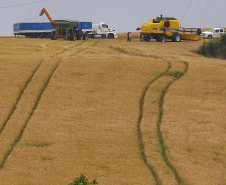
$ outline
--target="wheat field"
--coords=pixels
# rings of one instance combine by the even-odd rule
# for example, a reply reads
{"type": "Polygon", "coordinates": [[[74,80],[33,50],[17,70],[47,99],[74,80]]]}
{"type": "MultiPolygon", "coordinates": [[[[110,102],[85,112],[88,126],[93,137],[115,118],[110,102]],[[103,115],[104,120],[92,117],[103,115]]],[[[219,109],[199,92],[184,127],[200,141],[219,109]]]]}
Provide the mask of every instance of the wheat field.
{"type": "Polygon", "coordinates": [[[153,41],[149,42],[140,42],[138,33],[132,33],[132,42],[127,42],[125,33],[119,35],[119,39],[90,39],[86,41],[76,41],[40,39],[12,38],[0,38],[0,185],[66,185],[82,173],[90,179],[96,179],[100,185],[150,185],[155,184],[172,185],[176,184],[193,185],[226,185],[226,119],[225,115],[226,105],[226,64],[225,60],[206,58],[191,51],[198,48],[204,41],[182,41],[178,43],[169,42],[161,43],[153,41]]]}

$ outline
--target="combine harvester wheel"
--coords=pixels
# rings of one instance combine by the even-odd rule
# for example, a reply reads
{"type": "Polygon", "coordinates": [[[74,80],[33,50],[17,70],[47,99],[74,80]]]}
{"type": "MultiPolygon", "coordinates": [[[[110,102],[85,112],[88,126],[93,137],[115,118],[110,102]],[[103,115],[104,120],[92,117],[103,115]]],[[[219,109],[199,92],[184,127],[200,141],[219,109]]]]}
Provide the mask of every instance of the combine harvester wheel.
{"type": "Polygon", "coordinates": [[[175,32],[172,36],[172,41],[175,42],[180,42],[181,40],[181,35],[177,32],[175,32]]]}
{"type": "Polygon", "coordinates": [[[50,36],[51,40],[56,40],[55,34],[56,36],[56,31],[52,31],[50,36]]]}

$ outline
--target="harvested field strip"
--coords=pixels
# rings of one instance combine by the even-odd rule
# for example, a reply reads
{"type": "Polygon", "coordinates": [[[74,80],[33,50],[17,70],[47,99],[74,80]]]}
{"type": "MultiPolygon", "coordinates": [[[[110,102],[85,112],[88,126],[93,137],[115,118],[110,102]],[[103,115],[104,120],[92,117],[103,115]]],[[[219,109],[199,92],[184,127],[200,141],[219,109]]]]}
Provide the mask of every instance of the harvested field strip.
{"type": "Polygon", "coordinates": [[[40,64],[36,67],[32,73],[30,78],[29,78],[25,84],[24,88],[22,89],[16,101],[16,102],[7,118],[3,124],[3,126],[0,130],[0,136],[5,127],[8,121],[9,121],[15,110],[17,105],[21,98],[25,90],[32,79],[34,75],[39,68],[42,62],[40,62],[40,64]]]}
{"type": "Polygon", "coordinates": [[[163,114],[163,100],[168,88],[170,87],[170,85],[181,77],[186,73],[188,69],[188,63],[183,63],[185,66],[185,70],[181,72],[177,68],[181,66],[181,62],[179,63],[175,63],[173,68],[169,62],[168,69],[163,73],[160,74],[147,85],[141,97],[140,102],[140,114],[138,119],[137,128],[137,133],[139,142],[139,146],[141,157],[145,164],[151,172],[155,180],[156,184],[176,183],[180,184],[184,183],[182,179],[175,168],[170,162],[166,153],[166,148],[162,134],[161,129],[161,125],[163,114]],[[170,167],[171,173],[166,169],[170,167]],[[175,176],[176,182],[172,177],[175,176]],[[156,102],[158,102],[158,106],[156,106],[156,102]],[[159,109],[158,111],[153,109],[159,109]]]}
{"type": "Polygon", "coordinates": [[[142,97],[141,95],[139,110],[140,108],[140,113],[137,124],[137,134],[139,143],[139,147],[141,156],[141,158],[144,162],[145,164],[151,172],[155,180],[156,184],[162,184],[160,179],[159,178],[157,173],[152,165],[148,162],[145,150],[145,145],[143,139],[142,133],[141,130],[141,126],[143,115],[143,111],[145,97],[148,90],[152,83],[153,83],[167,73],[168,73],[169,69],[171,68],[171,64],[169,63],[166,71],[160,74],[155,78],[148,83],[150,84],[148,84],[143,92],[142,97]]]}
{"type": "Polygon", "coordinates": [[[188,70],[188,63],[184,62],[185,67],[184,71],[179,73],[179,72],[170,73],[171,75],[173,74],[174,79],[164,88],[159,101],[159,118],[157,124],[157,130],[159,143],[161,147],[161,152],[163,159],[168,167],[171,169],[174,174],[175,177],[177,182],[180,185],[185,183],[178,173],[176,169],[172,164],[169,159],[167,155],[166,149],[166,145],[165,145],[161,130],[161,126],[163,115],[163,110],[164,98],[166,94],[168,89],[174,82],[182,77],[188,70]]]}
{"type": "Polygon", "coordinates": [[[22,95],[16,107],[16,108],[11,117],[8,121],[0,137],[0,146],[1,144],[0,153],[0,169],[2,169],[7,159],[13,151],[15,147],[20,141],[27,126],[27,125],[35,111],[44,92],[47,87],[52,76],[56,70],[59,65],[60,61],[55,61],[49,60],[51,61],[44,61],[32,77],[22,95]]]}

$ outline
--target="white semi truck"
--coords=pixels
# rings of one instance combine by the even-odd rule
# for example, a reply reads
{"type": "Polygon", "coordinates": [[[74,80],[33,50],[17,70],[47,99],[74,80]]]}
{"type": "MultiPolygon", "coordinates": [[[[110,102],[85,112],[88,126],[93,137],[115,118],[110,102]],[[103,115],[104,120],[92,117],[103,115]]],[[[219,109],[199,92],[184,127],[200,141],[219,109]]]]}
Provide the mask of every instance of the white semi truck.
{"type": "Polygon", "coordinates": [[[92,29],[86,29],[88,30],[83,29],[83,31],[86,31],[89,35],[90,38],[113,38],[111,39],[117,38],[117,31],[113,29],[110,29],[106,23],[105,22],[101,22],[98,24],[94,24],[92,25],[92,29]]]}

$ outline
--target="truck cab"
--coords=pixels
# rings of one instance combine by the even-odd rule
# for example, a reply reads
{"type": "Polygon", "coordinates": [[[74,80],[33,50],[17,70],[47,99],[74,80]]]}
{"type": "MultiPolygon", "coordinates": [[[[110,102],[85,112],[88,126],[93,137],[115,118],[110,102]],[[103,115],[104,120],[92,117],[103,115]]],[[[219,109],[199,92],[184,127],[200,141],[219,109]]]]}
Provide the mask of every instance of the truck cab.
{"type": "Polygon", "coordinates": [[[91,37],[102,38],[117,38],[117,34],[116,30],[110,29],[106,23],[102,22],[98,24],[93,24],[92,32],[91,37]]]}
{"type": "Polygon", "coordinates": [[[222,34],[226,33],[225,32],[223,28],[213,28],[209,30],[208,31],[202,32],[201,37],[204,38],[209,39],[216,38],[220,38],[222,34]]]}

